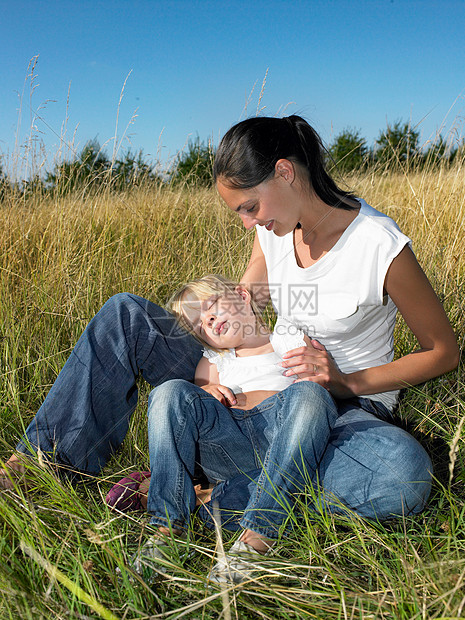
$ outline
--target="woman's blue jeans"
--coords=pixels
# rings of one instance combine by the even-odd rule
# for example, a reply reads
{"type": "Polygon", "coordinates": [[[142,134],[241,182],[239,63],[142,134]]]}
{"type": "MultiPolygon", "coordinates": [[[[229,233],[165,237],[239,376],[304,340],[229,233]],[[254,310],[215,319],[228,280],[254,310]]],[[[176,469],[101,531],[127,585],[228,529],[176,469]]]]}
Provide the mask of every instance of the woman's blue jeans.
{"type": "Polygon", "coordinates": [[[29,445],[51,455],[53,460],[73,470],[97,474],[126,437],[130,418],[137,404],[138,392],[136,381],[140,375],[153,386],[173,378],[193,379],[196,366],[202,354],[201,346],[189,335],[179,329],[172,315],[153,303],[135,295],[123,293],[111,297],[89,323],[18,446],[18,451],[27,452],[29,445]]]}
{"type": "MultiPolygon", "coordinates": [[[[193,338],[178,329],[172,316],[156,305],[135,295],[123,293],[111,298],[88,325],[18,446],[18,451],[27,452],[31,448],[51,455],[55,461],[73,470],[97,474],[121,444],[127,432],[129,421],[137,402],[137,378],[141,376],[155,387],[174,378],[192,381],[196,365],[201,357],[201,347],[193,338]]],[[[428,455],[413,437],[401,429],[377,417],[382,410],[366,399],[338,402],[338,417],[330,434],[328,443],[318,465],[318,480],[329,503],[332,498],[363,516],[382,519],[390,516],[420,512],[423,508],[430,493],[432,467],[428,455]]],[[[242,473],[218,486],[213,493],[222,508],[245,508],[256,482],[243,483],[242,473]]],[[[151,435],[156,428],[156,405],[152,396],[150,403],[151,435]]]]}

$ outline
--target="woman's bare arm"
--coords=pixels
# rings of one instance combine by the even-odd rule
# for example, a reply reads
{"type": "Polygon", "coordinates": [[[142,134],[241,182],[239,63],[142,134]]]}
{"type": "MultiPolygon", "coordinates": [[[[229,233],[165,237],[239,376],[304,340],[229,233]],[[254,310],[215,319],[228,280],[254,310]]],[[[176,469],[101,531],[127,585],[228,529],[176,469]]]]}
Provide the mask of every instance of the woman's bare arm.
{"type": "Polygon", "coordinates": [[[255,232],[255,239],[250,259],[246,270],[241,279],[241,283],[249,290],[260,309],[264,309],[269,301],[270,297],[268,282],[268,277],[265,258],[259,242],[258,236],[255,232]]]}
{"type": "Polygon", "coordinates": [[[388,364],[349,375],[353,391],[362,394],[367,394],[415,385],[445,373],[455,368],[459,361],[459,351],[455,335],[443,307],[409,247],[405,247],[392,263],[385,278],[385,289],[395,304],[418,341],[419,349],[388,364]]]}
{"type": "Polygon", "coordinates": [[[459,351],[454,333],[443,308],[427,278],[409,247],[405,247],[393,261],[388,271],[385,281],[385,289],[394,302],[418,341],[419,349],[390,363],[347,374],[340,372],[322,345],[316,341],[311,341],[312,347],[295,349],[284,356],[285,360],[283,366],[290,369],[290,374],[298,374],[301,380],[309,380],[320,384],[330,390],[333,395],[343,398],[355,395],[363,395],[399,389],[418,384],[449,371],[457,366],[459,359],[459,351]]]}

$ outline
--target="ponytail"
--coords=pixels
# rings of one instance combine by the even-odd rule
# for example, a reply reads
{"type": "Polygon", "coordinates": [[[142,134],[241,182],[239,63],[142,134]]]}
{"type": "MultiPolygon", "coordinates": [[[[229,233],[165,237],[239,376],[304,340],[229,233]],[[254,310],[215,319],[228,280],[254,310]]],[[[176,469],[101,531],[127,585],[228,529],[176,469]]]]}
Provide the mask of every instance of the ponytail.
{"type": "Polygon", "coordinates": [[[352,193],[340,189],[326,171],[325,163],[326,151],[319,136],[311,126],[301,117],[294,115],[282,119],[271,117],[255,117],[238,123],[227,132],[221,141],[217,151],[214,163],[214,180],[222,179],[230,188],[249,189],[274,177],[275,165],[279,159],[287,159],[300,165],[305,169],[310,187],[321,200],[331,206],[346,209],[354,209],[346,200],[356,200],[352,193]]]}

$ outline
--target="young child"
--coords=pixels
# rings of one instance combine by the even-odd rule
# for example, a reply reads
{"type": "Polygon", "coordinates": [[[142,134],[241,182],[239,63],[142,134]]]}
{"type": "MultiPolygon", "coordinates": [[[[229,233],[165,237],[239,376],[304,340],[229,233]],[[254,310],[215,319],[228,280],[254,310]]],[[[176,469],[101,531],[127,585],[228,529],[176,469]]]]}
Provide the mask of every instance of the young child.
{"type": "MultiPolygon", "coordinates": [[[[309,344],[309,338],[292,323],[283,318],[279,318],[272,333],[265,325],[260,312],[247,289],[238,283],[219,275],[208,275],[184,285],[172,296],[167,305],[183,329],[193,334],[204,347],[203,357],[198,364],[195,375],[195,383],[220,401],[224,406],[249,409],[266,398],[286,388],[296,380],[295,376],[286,377],[280,364],[283,355],[288,351],[309,344]]],[[[123,511],[146,509],[150,477],[150,471],[132,473],[115,484],[106,497],[106,503],[111,507],[123,511]]],[[[209,499],[210,492],[195,485],[199,505],[209,499]]]]}
{"type": "MultiPolygon", "coordinates": [[[[284,318],[278,320],[272,333],[265,325],[247,289],[221,276],[209,275],[184,285],[171,299],[169,306],[181,326],[193,334],[205,347],[195,373],[195,387],[182,380],[174,380],[161,385],[152,392],[149,404],[149,439],[152,476],[141,483],[136,494],[139,498],[148,491],[148,500],[142,502],[153,516],[151,523],[159,526],[158,535],[149,539],[132,560],[132,568],[144,576],[148,568],[160,572],[156,565],[159,560],[166,561],[169,555],[167,538],[181,536],[193,508],[211,501],[212,489],[202,490],[192,482],[196,443],[200,449],[200,462],[210,482],[225,481],[241,473],[254,472],[269,458],[265,475],[275,491],[264,491],[262,495],[274,496],[277,489],[285,497],[296,488],[296,479],[308,465],[309,476],[314,471],[326,445],[337,416],[336,409],[328,415],[324,410],[312,412],[308,402],[314,396],[282,398],[278,401],[270,397],[283,392],[299,379],[294,374],[287,377],[281,364],[283,355],[293,349],[310,345],[311,341],[302,331],[284,318]],[[284,463],[274,455],[268,456],[269,434],[278,433],[283,416],[291,426],[294,420],[303,420],[304,432],[296,428],[297,442],[301,440],[311,454],[309,459],[303,457],[298,464],[300,449],[293,454],[288,446],[278,448],[289,459],[284,463]],[[250,410],[269,398],[270,403],[248,423],[238,410],[250,410]],[[222,404],[215,407],[212,400],[201,396],[202,389],[222,404]],[[249,436],[250,423],[254,429],[247,440],[240,436],[249,436]]],[[[268,552],[278,534],[280,524],[285,520],[285,511],[274,498],[261,510],[254,507],[248,509],[257,519],[269,536],[246,527],[230,551],[230,557],[237,558],[234,581],[245,579],[244,556],[268,552]]],[[[219,564],[210,575],[211,580],[222,581],[226,568],[219,564]]],[[[231,511],[245,506],[227,506],[231,511]]],[[[119,481],[120,488],[124,488],[124,481],[119,481]]],[[[245,486],[251,481],[246,477],[245,486]]]]}
{"type": "Polygon", "coordinates": [[[213,395],[225,405],[248,409],[261,395],[254,397],[238,395],[258,391],[271,395],[286,388],[294,382],[297,377],[286,377],[280,364],[283,355],[290,350],[310,344],[308,337],[292,323],[283,318],[279,319],[272,333],[265,325],[258,309],[247,289],[241,285],[218,275],[208,275],[183,286],[170,300],[170,308],[182,327],[191,332],[204,346],[204,356],[198,364],[195,375],[195,383],[213,395]]]}

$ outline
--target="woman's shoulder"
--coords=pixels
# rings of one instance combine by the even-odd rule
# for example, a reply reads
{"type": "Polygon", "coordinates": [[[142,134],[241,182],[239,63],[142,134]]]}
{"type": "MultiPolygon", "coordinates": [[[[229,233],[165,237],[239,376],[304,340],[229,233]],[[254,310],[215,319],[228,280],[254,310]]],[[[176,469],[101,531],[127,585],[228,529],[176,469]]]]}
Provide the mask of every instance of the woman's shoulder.
{"type": "Polygon", "coordinates": [[[354,233],[351,237],[352,241],[358,243],[361,241],[365,244],[380,244],[396,245],[399,243],[403,245],[407,244],[411,245],[411,239],[403,233],[397,223],[391,217],[369,205],[362,199],[358,199],[361,205],[359,215],[355,221],[358,221],[352,232],[354,233]]]}
{"type": "Polygon", "coordinates": [[[361,215],[360,221],[368,225],[380,228],[380,229],[402,233],[401,229],[395,221],[391,217],[368,204],[365,200],[359,198],[360,206],[360,211],[359,215],[361,215]]]}

